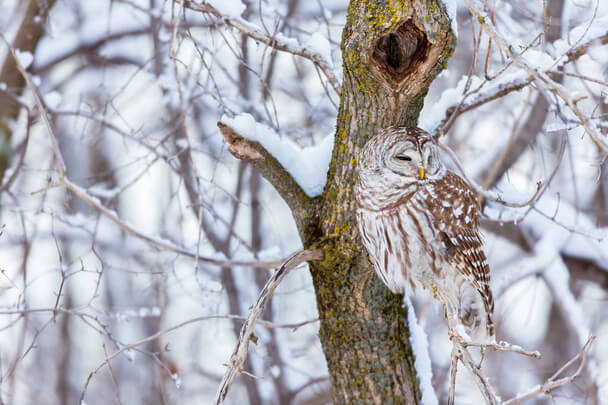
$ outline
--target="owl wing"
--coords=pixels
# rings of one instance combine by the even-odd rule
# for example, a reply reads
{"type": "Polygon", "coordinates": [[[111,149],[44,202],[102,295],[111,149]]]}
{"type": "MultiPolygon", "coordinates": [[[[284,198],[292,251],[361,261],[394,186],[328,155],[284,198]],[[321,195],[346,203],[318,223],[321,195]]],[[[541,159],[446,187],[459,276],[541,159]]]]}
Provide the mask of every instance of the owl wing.
{"type": "Polygon", "coordinates": [[[483,248],[483,244],[478,229],[480,207],[475,195],[466,182],[454,173],[448,172],[442,180],[435,183],[433,199],[435,203],[430,205],[439,227],[439,237],[445,248],[445,259],[454,265],[455,269],[467,279],[479,292],[482,298],[486,312],[492,314],[494,306],[493,297],[490,288],[490,271],[483,248]]]}

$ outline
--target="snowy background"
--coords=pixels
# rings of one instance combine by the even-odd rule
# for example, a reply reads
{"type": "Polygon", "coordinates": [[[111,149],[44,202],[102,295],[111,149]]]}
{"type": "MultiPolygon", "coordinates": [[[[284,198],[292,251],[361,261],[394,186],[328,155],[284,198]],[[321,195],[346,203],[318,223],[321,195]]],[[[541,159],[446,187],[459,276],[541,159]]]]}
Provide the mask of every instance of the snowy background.
{"type": "MultiPolygon", "coordinates": [[[[347,0],[209,1],[227,22],[210,13],[182,9],[179,1],[147,0],[82,1],[57,0],[44,23],[45,32],[34,53],[16,53],[47,108],[53,136],[48,132],[30,89],[17,97],[24,107],[16,120],[3,121],[13,136],[0,144],[0,152],[10,154],[10,167],[4,172],[0,200],[0,404],[56,404],[60,403],[115,404],[211,403],[242,324],[226,315],[245,316],[268,276],[267,270],[245,266],[220,267],[192,257],[248,262],[280,260],[302,246],[288,208],[275,191],[253,169],[232,157],[215,124],[221,119],[278,155],[310,196],[322,193],[339,101],[327,73],[341,79],[340,36],[346,17],[347,0]],[[329,70],[323,71],[297,52],[315,53],[329,70]],[[276,51],[254,37],[273,38],[288,51],[276,51]],[[136,344],[99,369],[106,358],[130,344],[136,344]],[[62,182],[60,157],[64,160],[71,190],[62,182]]],[[[531,403],[608,404],[608,182],[604,152],[592,141],[564,100],[532,83],[502,96],[505,87],[527,81],[529,76],[494,44],[488,54],[488,38],[460,1],[455,11],[460,40],[448,67],[431,86],[419,125],[433,132],[444,126],[448,108],[495,96],[499,98],[458,114],[442,141],[453,150],[468,177],[508,202],[524,201],[533,195],[539,180],[546,188],[534,205],[515,209],[495,202],[485,203],[483,231],[497,303],[495,319],[499,338],[543,353],[541,361],[509,353],[488,353],[483,369],[501,397],[507,399],[547,379],[580,350],[591,334],[598,335],[582,376],[577,381],[531,403]],[[507,155],[526,141],[515,160],[507,155]],[[497,163],[514,160],[503,172],[497,163]]],[[[568,51],[608,34],[608,3],[599,0],[489,1],[496,29],[534,69],[557,77],[598,134],[608,134],[608,48],[598,42],[570,61],[568,51]],[[547,19],[549,7],[562,6],[561,19],[547,19]],[[557,38],[547,40],[550,26],[557,26],[557,38]]],[[[327,369],[317,334],[315,295],[306,267],[290,273],[274,295],[270,310],[266,311],[244,368],[262,379],[239,376],[227,399],[233,404],[331,404],[327,369]]],[[[446,403],[450,349],[441,308],[423,292],[411,300],[422,328],[416,336],[428,335],[433,384],[439,403],[446,403]]],[[[2,0],[0,31],[10,43],[18,31],[28,1],[2,0]]],[[[479,404],[477,390],[464,372],[458,375],[457,404],[479,404]]],[[[14,63],[3,40],[0,47],[1,63],[14,63]]],[[[17,94],[11,83],[0,83],[0,93],[17,94]]]]}

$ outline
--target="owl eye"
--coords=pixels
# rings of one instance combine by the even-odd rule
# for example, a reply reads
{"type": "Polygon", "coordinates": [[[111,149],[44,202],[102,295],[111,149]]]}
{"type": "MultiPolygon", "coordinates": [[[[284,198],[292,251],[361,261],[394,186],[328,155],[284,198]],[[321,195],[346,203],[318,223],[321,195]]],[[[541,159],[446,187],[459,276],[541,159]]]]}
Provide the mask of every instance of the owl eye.
{"type": "Polygon", "coordinates": [[[411,157],[402,155],[397,155],[394,157],[398,160],[403,161],[411,161],[412,159],[411,157]]]}

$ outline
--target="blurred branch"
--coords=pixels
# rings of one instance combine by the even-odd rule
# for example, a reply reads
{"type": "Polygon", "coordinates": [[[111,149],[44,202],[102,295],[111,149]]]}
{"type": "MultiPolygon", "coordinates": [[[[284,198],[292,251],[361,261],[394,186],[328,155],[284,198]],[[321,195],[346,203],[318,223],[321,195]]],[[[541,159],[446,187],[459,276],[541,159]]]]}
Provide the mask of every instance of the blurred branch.
{"type": "Polygon", "coordinates": [[[524,201],[520,202],[507,201],[502,198],[502,196],[497,193],[490,191],[484,189],[472,179],[468,177],[454,152],[446,145],[438,141],[436,143],[440,149],[447,153],[457,167],[461,175],[471,188],[479,195],[483,196],[484,198],[507,207],[516,208],[520,208],[533,206],[535,202],[539,199],[549,183],[547,181],[544,186],[542,182],[538,181],[536,190],[530,198],[524,201]]]}
{"type": "Polygon", "coordinates": [[[50,139],[53,151],[57,160],[58,169],[61,176],[65,176],[66,168],[63,158],[58,145],[58,141],[52,129],[45,105],[43,103],[39,92],[32,82],[24,66],[20,62],[16,54],[15,47],[10,44],[4,35],[0,34],[7,45],[10,53],[14,60],[15,67],[22,77],[26,85],[33,95],[35,103],[39,110],[39,113],[49,134],[50,139]]]}
{"type": "MultiPolygon", "coordinates": [[[[122,346],[121,348],[110,355],[105,355],[105,360],[92,371],[88,375],[80,395],[80,403],[83,403],[88,386],[93,376],[97,374],[105,365],[109,365],[112,360],[120,354],[156,340],[167,334],[190,324],[199,322],[205,320],[220,319],[243,320],[250,320],[236,315],[211,315],[193,318],[162,330],[145,338],[130,344],[122,346]]],[[[61,308],[48,308],[44,309],[25,309],[20,311],[14,310],[0,311],[0,315],[7,314],[16,314],[38,312],[55,312],[57,311],[68,314],[75,314],[82,318],[83,314],[70,310],[65,310],[61,308]]],[[[277,328],[297,328],[317,320],[301,322],[303,323],[281,325],[273,324],[259,319],[256,323],[263,326],[277,328]]],[[[310,251],[300,251],[292,256],[292,257],[309,252],[310,251]]],[[[91,317],[87,313],[83,315],[91,317]]]]}
{"type": "Polygon", "coordinates": [[[589,49],[594,46],[603,45],[608,44],[608,33],[588,41],[586,43],[576,47],[570,50],[566,53],[567,58],[566,62],[570,62],[575,60],[586,54],[589,49]]]}
{"type": "Polygon", "coordinates": [[[582,351],[575,356],[562,367],[552,376],[541,385],[535,387],[528,392],[506,401],[502,402],[502,405],[517,405],[536,397],[545,394],[551,397],[550,391],[567,384],[571,383],[579,377],[582,372],[586,362],[588,354],[595,339],[595,336],[591,336],[583,347],[582,351]],[[579,365],[575,372],[569,376],[557,379],[565,370],[580,359],[579,365]]]}
{"type": "Polygon", "coordinates": [[[296,219],[306,213],[308,209],[309,198],[294,179],[270,153],[264,149],[262,145],[257,142],[248,140],[242,135],[238,133],[232,128],[222,122],[216,123],[229,146],[229,151],[237,158],[251,163],[267,181],[269,181],[287,203],[294,213],[296,219]]]}
{"type": "Polygon", "coordinates": [[[321,70],[330,83],[333,88],[338,95],[341,93],[341,87],[337,78],[328,64],[331,61],[326,61],[318,54],[303,47],[295,46],[279,39],[266,35],[255,27],[239,19],[230,18],[223,15],[216,9],[209,4],[197,4],[189,0],[183,2],[185,7],[192,10],[210,14],[221,20],[227,25],[236,29],[247,36],[272,48],[306,58],[321,70]]]}
{"type": "Polygon", "coordinates": [[[513,51],[514,47],[505,40],[497,31],[494,25],[488,22],[484,11],[479,10],[472,0],[464,0],[467,7],[471,13],[477,20],[484,31],[501,50],[522,69],[527,72],[528,76],[534,81],[534,83],[544,91],[541,91],[544,97],[548,97],[547,93],[552,93],[562,100],[574,115],[576,116],[587,133],[598,147],[604,151],[608,151],[608,145],[606,137],[601,134],[593,121],[583,113],[581,109],[577,106],[577,101],[571,97],[570,91],[554,80],[547,73],[539,71],[537,67],[532,65],[521,55],[513,51]]]}
{"type": "Polygon", "coordinates": [[[72,49],[48,61],[43,65],[33,68],[32,71],[35,74],[39,74],[44,73],[56,65],[74,56],[84,54],[93,54],[100,48],[111,42],[118,41],[128,37],[150,34],[150,27],[132,29],[108,34],[96,40],[80,44],[72,49]]]}
{"type": "MultiPolygon", "coordinates": [[[[531,84],[534,80],[529,76],[524,78],[518,78],[505,83],[500,83],[493,87],[488,88],[484,91],[481,91],[481,86],[467,93],[456,103],[447,108],[444,117],[432,132],[436,132],[440,136],[447,134],[456,118],[466,112],[470,111],[490,102],[503,97],[513,92],[521,90],[531,84]]],[[[569,63],[585,55],[588,49],[593,46],[600,45],[604,45],[608,43],[608,34],[607,34],[591,40],[570,50],[566,54],[568,58],[564,63],[569,63]]],[[[484,84],[490,82],[486,81],[484,84]]]]}
{"type": "MultiPolygon", "coordinates": [[[[28,4],[20,26],[10,46],[23,52],[29,52],[33,54],[40,39],[44,33],[44,21],[49,9],[54,5],[55,0],[46,1],[47,5],[45,9],[41,7],[42,2],[35,0],[30,0],[28,4]],[[39,21],[37,17],[42,17],[39,21]]],[[[5,59],[0,72],[0,82],[5,83],[8,89],[12,90],[14,95],[20,95],[25,84],[24,78],[20,73],[14,60],[7,57],[5,59]]],[[[18,111],[18,106],[4,94],[0,93],[0,110],[3,116],[15,118],[18,111]]]]}
{"type": "Polygon", "coordinates": [[[215,265],[222,268],[226,268],[238,266],[268,269],[276,267],[280,262],[273,261],[269,262],[258,261],[260,262],[220,260],[201,256],[194,252],[178,246],[166,241],[148,236],[121,220],[116,213],[103,206],[97,198],[91,196],[82,188],[66,178],[62,178],[59,182],[87,204],[102,214],[120,227],[126,233],[136,237],[159,249],[168,251],[197,260],[200,263],[215,265]]]}
{"type": "MultiPolygon", "coordinates": [[[[536,98],[535,103],[524,124],[509,140],[506,146],[502,151],[489,171],[484,180],[484,188],[489,189],[495,186],[509,168],[511,168],[541,131],[549,111],[549,103],[546,97],[540,94],[536,98]]],[[[547,2],[546,13],[547,19],[545,37],[545,47],[547,43],[553,43],[560,38],[562,25],[554,22],[561,21],[564,3],[564,0],[550,0],[547,2]]],[[[556,81],[561,83],[564,77],[553,75],[556,81]]]]}
{"type": "Polygon", "coordinates": [[[55,185],[63,185],[90,206],[105,216],[120,227],[124,231],[129,234],[143,240],[159,249],[171,251],[178,254],[192,258],[201,263],[212,264],[223,268],[237,266],[251,266],[266,269],[276,267],[277,262],[258,262],[226,261],[204,257],[200,256],[197,252],[193,252],[175,245],[168,242],[145,235],[126,223],[120,219],[116,213],[103,206],[98,199],[89,195],[86,190],[77,185],[68,179],[66,175],[66,168],[63,157],[58,145],[56,136],[50,123],[46,109],[37,90],[26,71],[16,58],[14,47],[9,47],[10,51],[15,59],[17,68],[22,74],[27,85],[34,97],[34,99],[49,135],[54,153],[57,160],[58,168],[60,177],[55,185]]]}
{"type": "Polygon", "coordinates": [[[230,358],[230,365],[224,376],[216,394],[215,403],[218,405],[223,404],[225,399],[232,384],[238,373],[243,371],[241,367],[247,357],[250,338],[251,338],[256,324],[264,311],[266,305],[275,290],[286,275],[294,268],[305,261],[318,260],[322,258],[322,251],[318,250],[304,250],[296,253],[289,257],[274,274],[270,278],[260,293],[256,302],[250,311],[247,319],[242,327],[238,342],[230,358]]]}

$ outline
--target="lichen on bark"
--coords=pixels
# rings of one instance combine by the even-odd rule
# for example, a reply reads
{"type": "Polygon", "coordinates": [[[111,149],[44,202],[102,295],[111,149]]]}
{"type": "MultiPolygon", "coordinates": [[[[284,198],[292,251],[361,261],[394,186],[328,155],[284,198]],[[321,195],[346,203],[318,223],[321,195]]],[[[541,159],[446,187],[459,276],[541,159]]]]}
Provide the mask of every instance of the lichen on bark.
{"type": "MultiPolygon", "coordinates": [[[[317,219],[325,251],[324,260],[310,264],[321,322],[319,334],[330,370],[334,403],[401,403],[416,404],[420,400],[406,320],[407,314],[402,305],[402,297],[392,294],[376,277],[359,240],[354,213],[352,188],[355,180],[356,156],[359,149],[376,130],[391,125],[415,125],[431,81],[445,67],[456,43],[445,11],[440,1],[379,1],[355,0],[350,3],[342,40],[343,70],[344,75],[333,155],[325,191],[317,207],[317,219]]],[[[303,236],[305,247],[318,247],[319,238],[303,236]]]]}
{"type": "MultiPolygon", "coordinates": [[[[319,335],[327,361],[335,404],[419,404],[420,396],[407,324],[407,311],[402,304],[402,297],[391,293],[376,276],[359,239],[353,205],[353,187],[356,177],[357,153],[369,137],[379,129],[392,125],[416,125],[429,84],[446,65],[455,45],[448,18],[441,0],[383,0],[351,0],[342,37],[343,82],[332,158],[324,191],[320,197],[307,198],[290,176],[264,151],[259,151],[264,158],[249,159],[282,195],[292,210],[304,247],[324,250],[324,259],[310,263],[320,321],[319,335]]],[[[260,148],[259,144],[252,142],[244,148],[250,152],[260,148]]]]}

